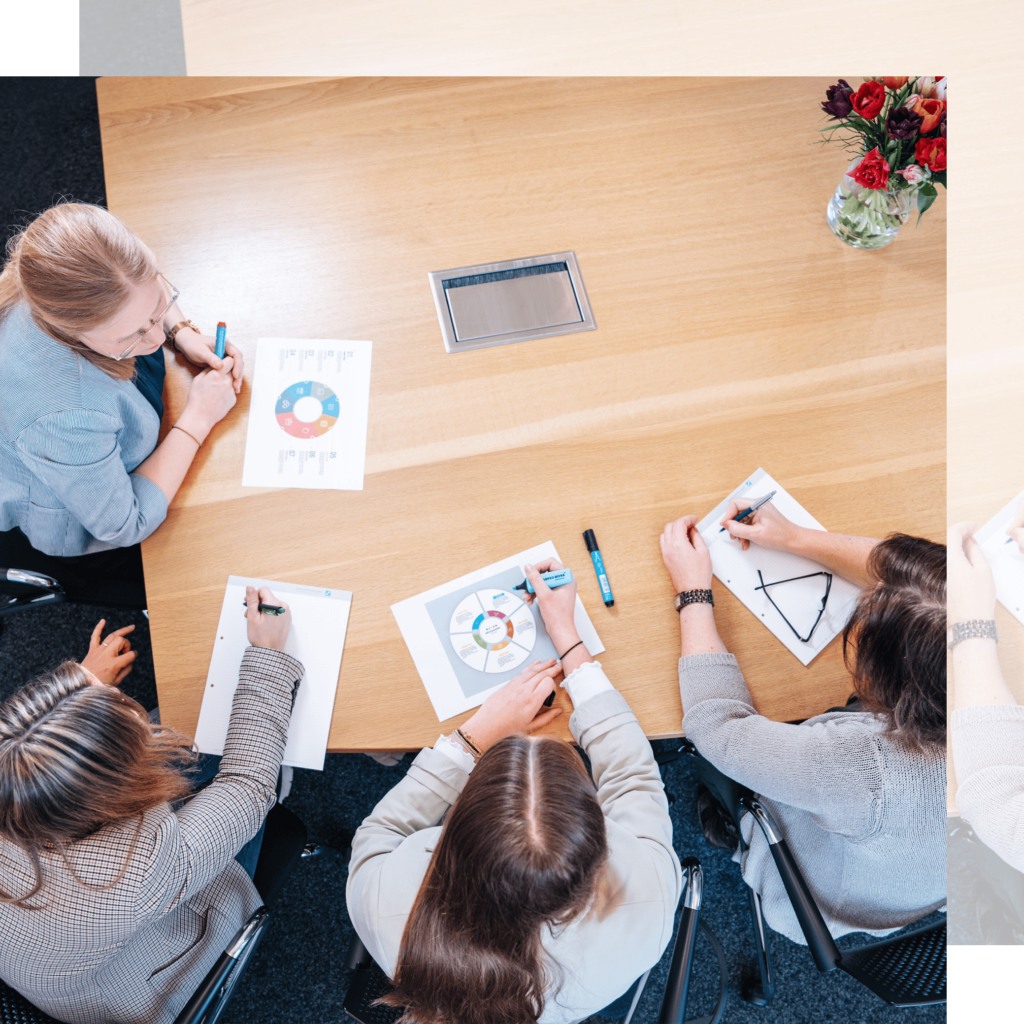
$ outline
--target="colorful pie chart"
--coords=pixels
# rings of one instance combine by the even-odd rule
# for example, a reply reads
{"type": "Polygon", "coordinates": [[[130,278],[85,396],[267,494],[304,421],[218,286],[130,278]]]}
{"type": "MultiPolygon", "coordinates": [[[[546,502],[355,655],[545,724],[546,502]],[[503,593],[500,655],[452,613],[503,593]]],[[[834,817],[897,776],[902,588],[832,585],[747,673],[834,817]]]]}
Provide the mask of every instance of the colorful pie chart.
{"type": "Polygon", "coordinates": [[[466,595],[461,601],[452,616],[450,627],[450,640],[462,663],[479,671],[497,673],[517,667],[527,659],[536,639],[536,625],[531,609],[515,594],[501,590],[482,590],[466,595]]]}
{"type": "Polygon", "coordinates": [[[282,429],[290,435],[302,439],[309,439],[325,435],[336,423],[340,413],[340,403],[338,397],[328,386],[316,381],[301,381],[288,386],[278,397],[275,408],[275,416],[282,429]]]}

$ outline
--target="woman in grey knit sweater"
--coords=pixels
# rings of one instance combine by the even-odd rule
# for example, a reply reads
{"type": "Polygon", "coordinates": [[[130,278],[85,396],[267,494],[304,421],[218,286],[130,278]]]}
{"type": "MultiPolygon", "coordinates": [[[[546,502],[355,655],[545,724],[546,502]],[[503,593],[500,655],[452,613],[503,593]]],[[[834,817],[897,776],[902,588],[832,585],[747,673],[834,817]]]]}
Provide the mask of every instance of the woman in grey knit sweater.
{"type": "MultiPolygon", "coordinates": [[[[991,569],[974,536],[974,524],[962,523],[952,528],[949,535],[949,624],[954,627],[952,661],[954,683],[951,743],[958,786],[955,799],[960,813],[982,841],[1013,867],[1024,872],[1024,711],[1005,682],[997,653],[994,618],[996,595],[991,569]]],[[[1020,541],[1019,530],[1012,533],[1020,541]]]]}
{"type": "MultiPolygon", "coordinates": [[[[731,519],[740,509],[734,502],[722,523],[736,541],[804,555],[864,589],[843,637],[856,701],[794,725],[758,716],[739,665],[718,636],[710,596],[713,565],[692,515],[668,524],[661,539],[662,556],[679,597],[682,648],[679,669],[684,731],[715,769],[757,794],[780,827],[834,937],[858,930],[880,935],[908,924],[945,904],[945,548],[928,541],[895,534],[883,542],[798,528],[768,503],[742,524],[731,519]]],[[[740,857],[743,878],[760,896],[769,926],[800,944],[805,941],[762,834],[747,813],[739,823],[746,848],[740,857]]]]}

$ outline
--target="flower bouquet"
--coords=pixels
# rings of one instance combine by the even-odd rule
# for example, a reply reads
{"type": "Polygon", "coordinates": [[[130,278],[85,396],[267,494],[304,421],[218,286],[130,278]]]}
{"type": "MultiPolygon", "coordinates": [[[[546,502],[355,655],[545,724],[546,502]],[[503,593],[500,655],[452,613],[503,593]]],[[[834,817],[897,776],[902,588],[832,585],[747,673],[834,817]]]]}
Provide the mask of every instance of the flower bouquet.
{"type": "Polygon", "coordinates": [[[827,220],[835,235],[854,247],[873,249],[889,244],[909,217],[915,200],[920,218],[937,197],[936,183],[946,187],[946,77],[912,77],[866,78],[856,91],[844,79],[828,89],[822,108],[834,123],[822,129],[825,143],[838,138],[847,149],[858,154],[846,172],[827,208],[827,220]]]}

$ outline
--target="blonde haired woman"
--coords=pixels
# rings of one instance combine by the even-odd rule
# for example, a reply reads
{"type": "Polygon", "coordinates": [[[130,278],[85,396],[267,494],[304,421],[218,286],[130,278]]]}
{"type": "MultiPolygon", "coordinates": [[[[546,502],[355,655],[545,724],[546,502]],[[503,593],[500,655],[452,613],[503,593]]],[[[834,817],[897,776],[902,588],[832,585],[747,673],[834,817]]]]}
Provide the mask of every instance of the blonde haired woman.
{"type": "Polygon", "coordinates": [[[163,276],[151,251],[117,218],[98,206],[68,203],[46,210],[10,241],[0,289],[0,564],[49,573],[59,579],[72,598],[97,597],[97,587],[106,587],[100,602],[144,606],[140,556],[136,546],[160,525],[198,449],[214,425],[230,411],[241,385],[242,361],[239,351],[229,343],[223,361],[214,356],[214,337],[201,334],[177,307],[177,291],[163,276]],[[156,444],[162,416],[163,353],[165,339],[193,364],[207,367],[192,380],[185,409],[160,446],[156,444]],[[109,581],[123,577],[132,585],[111,590],[109,581]]]}
{"type": "Polygon", "coordinates": [[[220,769],[208,786],[195,794],[181,770],[193,761],[183,737],[150,722],[141,706],[99,678],[114,682],[123,668],[117,656],[93,650],[83,663],[67,662],[21,689],[0,706],[0,978],[48,1014],[74,1024],[170,1024],[245,919],[269,898],[301,849],[281,852],[295,839],[268,828],[258,866],[254,848],[275,792],[295,691],[303,672],[302,664],[283,652],[292,616],[270,617],[257,611],[260,600],[281,604],[267,588],[247,591],[248,647],[243,658],[220,769]]]}

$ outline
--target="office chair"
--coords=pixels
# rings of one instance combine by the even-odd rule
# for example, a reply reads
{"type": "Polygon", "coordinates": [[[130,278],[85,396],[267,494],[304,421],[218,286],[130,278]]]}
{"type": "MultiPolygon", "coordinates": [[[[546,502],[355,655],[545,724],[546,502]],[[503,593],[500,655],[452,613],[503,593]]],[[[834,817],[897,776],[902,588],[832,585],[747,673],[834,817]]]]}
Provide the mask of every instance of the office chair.
{"type": "MultiPolygon", "coordinates": [[[[700,862],[688,857],[683,863],[683,877],[682,912],[677,932],[659,1020],[662,1024],[683,1024],[698,930],[702,931],[708,939],[716,956],[720,982],[718,1002],[712,1014],[693,1020],[688,1024],[718,1024],[726,1008],[728,967],[722,945],[700,918],[703,878],[700,862]]],[[[354,936],[347,953],[346,968],[354,971],[343,1005],[346,1014],[360,1024],[394,1024],[403,1013],[403,1009],[384,1005],[374,1005],[374,1001],[391,992],[391,981],[373,960],[358,936],[354,936]]],[[[650,973],[650,970],[637,981],[628,1012],[620,1018],[621,1024],[630,1024],[650,973]]]]}
{"type": "Polygon", "coordinates": [[[972,924],[976,926],[984,944],[1001,945],[1024,945],[1024,874],[1006,862],[977,836],[972,827],[964,819],[956,818],[947,823],[947,840],[951,863],[957,856],[967,869],[959,874],[969,874],[969,891],[965,893],[963,902],[971,907],[976,919],[972,924]]]}
{"type": "MultiPolygon", "coordinates": [[[[752,792],[745,790],[739,801],[740,809],[749,812],[764,835],[818,970],[825,974],[840,968],[892,1006],[905,1007],[940,1004],[946,1001],[946,925],[944,921],[890,938],[842,950],[836,946],[800,870],[777,825],[752,792]]],[[[748,888],[761,985],[749,986],[742,998],[755,1005],[766,1007],[776,993],[767,940],[768,929],[763,917],[759,895],[748,888]]],[[[695,746],[688,739],[679,750],[682,754],[699,755],[695,746]]],[[[732,814],[738,830],[740,815],[732,814]]]]}
{"type": "Polygon", "coordinates": [[[62,602],[66,599],[64,591],[56,579],[41,573],[13,568],[0,568],[0,616],[28,608],[34,608],[42,605],[62,602]]]}
{"type": "MultiPolygon", "coordinates": [[[[260,907],[239,930],[175,1020],[175,1024],[216,1024],[235,990],[249,961],[263,936],[268,922],[268,913],[265,907],[260,907]]],[[[0,980],[0,1024],[60,1024],[56,1020],[40,1010],[14,990],[0,980]]]]}

